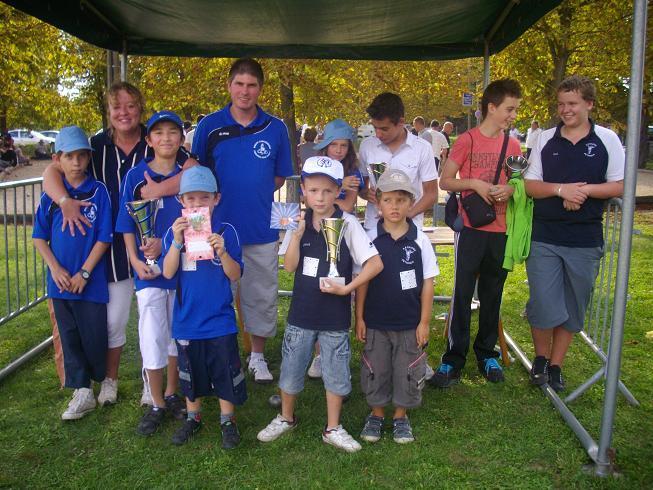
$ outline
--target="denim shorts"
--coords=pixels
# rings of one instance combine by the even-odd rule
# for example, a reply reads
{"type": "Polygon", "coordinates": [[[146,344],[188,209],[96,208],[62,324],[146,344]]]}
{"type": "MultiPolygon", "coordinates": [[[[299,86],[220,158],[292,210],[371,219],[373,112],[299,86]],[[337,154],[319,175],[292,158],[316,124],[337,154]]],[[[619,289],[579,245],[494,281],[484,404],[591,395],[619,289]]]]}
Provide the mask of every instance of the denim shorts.
{"type": "Polygon", "coordinates": [[[293,395],[297,394],[303,390],[306,371],[311,360],[315,342],[319,340],[322,371],[322,378],[326,390],[336,395],[345,396],[351,392],[350,356],[351,358],[349,331],[328,331],[310,330],[287,324],[282,345],[282,360],[279,384],[280,389],[289,394],[293,395]]]}

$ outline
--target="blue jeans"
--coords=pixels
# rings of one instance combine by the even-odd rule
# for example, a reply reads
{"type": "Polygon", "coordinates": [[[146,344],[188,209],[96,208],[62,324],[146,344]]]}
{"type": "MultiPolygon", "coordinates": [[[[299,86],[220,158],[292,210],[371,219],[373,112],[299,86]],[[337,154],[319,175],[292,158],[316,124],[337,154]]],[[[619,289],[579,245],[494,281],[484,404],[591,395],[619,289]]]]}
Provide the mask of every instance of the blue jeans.
{"type": "Polygon", "coordinates": [[[315,342],[319,340],[323,381],[326,390],[340,396],[345,396],[351,392],[350,359],[351,355],[349,335],[349,331],[329,331],[309,330],[288,324],[285,330],[282,348],[282,360],[279,384],[280,389],[289,394],[293,395],[297,394],[303,390],[305,375],[312,356],[315,342]]]}

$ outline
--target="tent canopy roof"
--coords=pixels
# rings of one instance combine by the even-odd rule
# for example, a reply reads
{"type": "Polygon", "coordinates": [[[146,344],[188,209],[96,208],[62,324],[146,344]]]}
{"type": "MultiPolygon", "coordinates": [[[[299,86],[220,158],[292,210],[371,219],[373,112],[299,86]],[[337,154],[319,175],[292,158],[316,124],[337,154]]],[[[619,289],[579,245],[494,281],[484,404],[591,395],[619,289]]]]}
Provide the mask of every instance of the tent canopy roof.
{"type": "Polygon", "coordinates": [[[177,56],[300,58],[401,60],[434,60],[483,56],[487,38],[490,54],[496,53],[512,42],[541,17],[559,4],[562,0],[466,0],[444,1],[430,0],[418,2],[414,0],[321,0],[313,2],[299,0],[2,0],[14,7],[97,46],[129,54],[177,56]]]}

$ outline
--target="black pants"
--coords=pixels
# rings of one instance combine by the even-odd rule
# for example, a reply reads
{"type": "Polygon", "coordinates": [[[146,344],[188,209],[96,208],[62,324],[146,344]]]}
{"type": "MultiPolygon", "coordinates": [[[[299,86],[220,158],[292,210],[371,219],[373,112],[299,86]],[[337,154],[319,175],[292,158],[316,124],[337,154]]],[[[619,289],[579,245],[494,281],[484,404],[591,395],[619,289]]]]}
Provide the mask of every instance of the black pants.
{"type": "Polygon", "coordinates": [[[100,381],[104,380],[106,368],[106,357],[108,345],[106,304],[87,301],[73,300],[53,299],[53,307],[59,330],[64,356],[65,386],[69,388],[85,388],[91,386],[91,380],[100,381]]]}
{"type": "Polygon", "coordinates": [[[474,344],[474,351],[479,361],[492,357],[498,357],[495,347],[498,337],[498,326],[503,286],[508,273],[502,266],[505,250],[506,237],[504,233],[487,232],[465,227],[457,238],[455,246],[455,259],[456,266],[453,305],[450,322],[447,350],[442,357],[442,362],[451,365],[457,370],[461,370],[465,363],[470,341],[471,303],[478,275],[478,295],[480,303],[479,328],[474,344]]]}

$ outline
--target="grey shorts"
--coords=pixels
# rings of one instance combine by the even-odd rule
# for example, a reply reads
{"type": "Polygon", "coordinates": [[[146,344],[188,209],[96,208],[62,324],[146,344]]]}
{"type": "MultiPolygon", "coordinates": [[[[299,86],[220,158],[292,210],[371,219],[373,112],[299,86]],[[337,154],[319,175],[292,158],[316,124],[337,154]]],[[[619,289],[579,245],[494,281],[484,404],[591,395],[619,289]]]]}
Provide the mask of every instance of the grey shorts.
{"type": "Polygon", "coordinates": [[[368,329],[365,346],[361,356],[361,387],[369,406],[374,407],[383,407],[392,402],[395,407],[414,408],[421,404],[421,393],[425,380],[427,354],[418,347],[415,330],[391,331],[368,329]]]}
{"type": "Polygon", "coordinates": [[[549,329],[562,325],[568,332],[578,333],[583,329],[585,313],[598,272],[603,251],[603,247],[577,248],[559,246],[533,241],[531,245],[530,254],[526,262],[526,269],[529,283],[530,297],[526,308],[527,318],[532,328],[549,329]]]}
{"type": "Polygon", "coordinates": [[[244,266],[244,273],[240,280],[240,297],[243,319],[246,331],[254,335],[267,338],[275,336],[277,327],[278,279],[278,242],[273,242],[266,244],[246,245],[242,247],[242,255],[244,266]]]}

